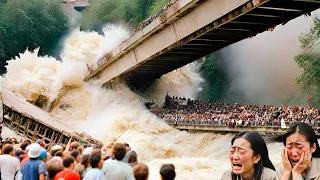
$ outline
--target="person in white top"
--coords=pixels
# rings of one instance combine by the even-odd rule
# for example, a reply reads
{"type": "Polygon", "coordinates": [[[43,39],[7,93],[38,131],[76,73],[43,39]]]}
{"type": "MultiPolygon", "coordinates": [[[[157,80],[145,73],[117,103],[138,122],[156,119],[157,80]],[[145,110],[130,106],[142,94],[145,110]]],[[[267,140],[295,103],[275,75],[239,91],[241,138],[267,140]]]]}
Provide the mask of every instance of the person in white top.
{"type": "Polygon", "coordinates": [[[104,162],[101,170],[105,173],[107,179],[110,180],[116,179],[117,180],[135,180],[132,167],[127,164],[128,163],[123,162],[123,158],[125,157],[126,151],[124,144],[119,143],[115,143],[112,150],[112,156],[114,160],[109,159],[104,162]]]}
{"type": "Polygon", "coordinates": [[[0,155],[0,163],[1,179],[5,180],[14,179],[14,177],[16,173],[20,168],[20,162],[18,158],[14,157],[13,156],[13,145],[11,144],[5,144],[2,148],[2,155],[0,155]]]}

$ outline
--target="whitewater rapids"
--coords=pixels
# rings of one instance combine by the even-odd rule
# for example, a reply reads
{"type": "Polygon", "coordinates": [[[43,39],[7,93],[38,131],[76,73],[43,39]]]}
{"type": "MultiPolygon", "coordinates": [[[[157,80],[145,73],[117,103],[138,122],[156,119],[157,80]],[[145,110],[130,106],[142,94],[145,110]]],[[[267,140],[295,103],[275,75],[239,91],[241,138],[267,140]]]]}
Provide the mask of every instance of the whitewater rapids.
{"type": "MultiPolygon", "coordinates": [[[[27,51],[14,59],[9,61],[7,66],[8,72],[5,76],[4,85],[13,92],[21,95],[29,101],[34,101],[41,96],[47,97],[51,102],[58,99],[51,109],[50,115],[63,121],[81,132],[86,132],[105,143],[117,142],[127,142],[138,155],[138,161],[147,164],[150,170],[150,180],[159,179],[159,169],[163,163],[172,163],[176,166],[177,180],[212,179],[220,179],[223,172],[229,168],[228,152],[232,135],[218,135],[210,133],[201,133],[193,134],[176,130],[172,128],[147,110],[144,106],[144,102],[152,100],[160,104],[163,100],[168,91],[169,95],[196,98],[197,92],[201,90],[200,83],[204,81],[196,71],[196,65],[189,65],[165,75],[155,82],[145,94],[139,95],[133,92],[120,80],[117,87],[112,90],[102,89],[96,86],[96,82],[84,83],[83,79],[86,72],[86,64],[95,63],[99,57],[110,50],[128,37],[128,33],[120,27],[113,26],[105,28],[104,37],[94,32],[82,32],[76,29],[66,40],[61,62],[51,57],[38,57],[37,51],[31,52],[27,51]]],[[[281,143],[269,143],[268,145],[272,162],[277,165],[280,163],[280,154],[282,147],[281,143]]]]}

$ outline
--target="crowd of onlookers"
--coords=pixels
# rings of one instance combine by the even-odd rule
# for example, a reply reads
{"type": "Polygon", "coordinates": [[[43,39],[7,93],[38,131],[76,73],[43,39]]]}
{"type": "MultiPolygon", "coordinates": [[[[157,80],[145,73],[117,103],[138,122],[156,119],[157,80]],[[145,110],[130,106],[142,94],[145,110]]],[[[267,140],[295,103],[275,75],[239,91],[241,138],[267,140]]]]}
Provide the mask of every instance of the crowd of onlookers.
{"type": "MultiPolygon", "coordinates": [[[[141,30],[147,26],[164,13],[178,1],[179,0],[170,0],[164,7],[155,14],[149,17],[142,22],[136,27],[138,28],[135,28],[132,34],[133,35],[137,32],[141,30]]],[[[123,43],[125,42],[129,39],[127,39],[122,42],[123,43]]]]}
{"type": "Polygon", "coordinates": [[[252,105],[230,104],[210,102],[196,100],[192,100],[184,98],[172,97],[167,96],[164,107],[160,109],[152,109],[151,111],[158,116],[165,119],[169,124],[203,124],[225,126],[233,127],[240,126],[281,126],[283,121],[288,126],[300,122],[304,122],[317,128],[320,115],[319,109],[308,106],[288,106],[258,105],[252,105]]]}
{"type": "Polygon", "coordinates": [[[139,31],[141,30],[152,22],[160,16],[165,12],[179,0],[170,0],[162,9],[155,14],[151,16],[146,19],[140,24],[139,25],[134,31],[135,32],[139,31]]]}
{"type": "MultiPolygon", "coordinates": [[[[41,139],[33,143],[30,139],[23,138],[18,142],[16,138],[8,138],[0,143],[0,179],[5,180],[81,180],[79,179],[88,180],[144,180],[148,179],[149,173],[148,166],[142,163],[138,163],[137,153],[126,143],[112,143],[107,145],[101,146],[94,144],[81,144],[75,141],[73,142],[69,141],[67,145],[47,145],[41,139]]],[[[173,180],[176,176],[174,164],[164,164],[160,169],[160,175],[163,180],[173,180]]]]}

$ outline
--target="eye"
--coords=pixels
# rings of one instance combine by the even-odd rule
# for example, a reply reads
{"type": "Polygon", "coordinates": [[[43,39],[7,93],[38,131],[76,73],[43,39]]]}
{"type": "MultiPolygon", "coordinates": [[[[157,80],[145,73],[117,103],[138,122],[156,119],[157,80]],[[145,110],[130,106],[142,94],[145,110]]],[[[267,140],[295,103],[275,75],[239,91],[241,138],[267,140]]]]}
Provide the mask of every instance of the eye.
{"type": "Polygon", "coordinates": [[[246,150],[240,150],[240,154],[243,155],[246,153],[246,150]]]}
{"type": "Polygon", "coordinates": [[[235,151],[235,148],[231,148],[230,151],[232,153],[236,152],[235,151]]]}

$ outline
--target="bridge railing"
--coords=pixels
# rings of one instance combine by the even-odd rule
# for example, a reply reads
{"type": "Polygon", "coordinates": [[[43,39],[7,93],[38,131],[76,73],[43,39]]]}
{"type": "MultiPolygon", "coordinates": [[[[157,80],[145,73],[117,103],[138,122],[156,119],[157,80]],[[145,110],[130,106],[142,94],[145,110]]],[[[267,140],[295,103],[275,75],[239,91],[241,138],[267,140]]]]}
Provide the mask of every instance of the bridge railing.
{"type": "MultiPolygon", "coordinates": [[[[228,126],[228,124],[227,123],[223,123],[219,121],[218,122],[214,121],[204,120],[175,120],[165,119],[165,122],[170,125],[184,125],[182,126],[189,125],[204,126],[209,127],[207,126],[220,127],[228,127],[232,128],[237,127],[258,127],[277,128],[281,128],[281,124],[275,123],[270,123],[264,122],[262,126],[262,123],[257,123],[255,120],[254,122],[247,125],[235,126],[237,125],[232,126],[228,126]]],[[[307,123],[311,126],[316,130],[320,132],[319,124],[320,122],[319,120],[315,120],[315,121],[311,123],[307,123]]],[[[286,122],[286,127],[288,127],[294,124],[296,124],[292,122],[286,122]]]]}

